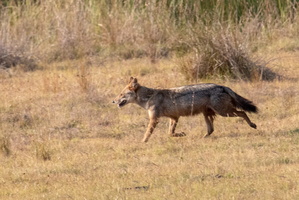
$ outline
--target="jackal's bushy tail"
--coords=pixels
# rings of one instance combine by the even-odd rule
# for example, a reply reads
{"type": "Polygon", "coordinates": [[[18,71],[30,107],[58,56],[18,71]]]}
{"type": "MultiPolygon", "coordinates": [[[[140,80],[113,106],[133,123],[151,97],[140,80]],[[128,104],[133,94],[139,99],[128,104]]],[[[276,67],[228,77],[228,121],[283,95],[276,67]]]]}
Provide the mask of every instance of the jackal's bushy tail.
{"type": "Polygon", "coordinates": [[[245,111],[250,112],[256,113],[258,112],[258,108],[253,104],[253,102],[239,95],[233,91],[229,88],[225,87],[225,91],[235,100],[236,106],[236,107],[245,111]]]}

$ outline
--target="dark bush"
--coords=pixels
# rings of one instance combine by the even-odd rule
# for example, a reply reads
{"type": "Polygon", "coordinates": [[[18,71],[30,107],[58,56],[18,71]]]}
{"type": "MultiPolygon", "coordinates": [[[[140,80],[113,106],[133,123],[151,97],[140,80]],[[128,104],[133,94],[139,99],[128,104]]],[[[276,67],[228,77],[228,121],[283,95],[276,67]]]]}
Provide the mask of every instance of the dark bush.
{"type": "Polygon", "coordinates": [[[210,78],[233,79],[243,80],[248,81],[263,80],[272,81],[279,76],[270,69],[266,67],[263,61],[257,61],[252,60],[246,51],[246,47],[240,42],[233,38],[229,36],[224,36],[220,34],[216,35],[217,36],[213,35],[207,35],[204,37],[199,39],[196,47],[194,47],[195,51],[192,53],[179,59],[178,64],[182,72],[187,79],[191,80],[195,80],[203,78],[210,78]]]}
{"type": "Polygon", "coordinates": [[[30,58],[19,56],[8,53],[3,50],[0,49],[0,68],[5,69],[7,69],[15,67],[20,67],[20,69],[26,72],[29,71],[33,71],[37,69],[38,67],[38,66],[34,60],[30,58]]]}

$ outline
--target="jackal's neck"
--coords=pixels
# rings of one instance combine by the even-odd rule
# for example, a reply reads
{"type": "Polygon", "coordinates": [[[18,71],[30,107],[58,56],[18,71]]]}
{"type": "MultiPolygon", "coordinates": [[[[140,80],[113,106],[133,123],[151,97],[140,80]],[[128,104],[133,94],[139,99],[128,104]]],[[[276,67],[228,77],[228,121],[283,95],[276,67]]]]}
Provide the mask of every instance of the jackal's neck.
{"type": "Polygon", "coordinates": [[[142,86],[140,86],[136,92],[137,96],[136,101],[137,104],[146,109],[148,109],[150,105],[149,104],[150,99],[155,95],[156,91],[155,89],[149,88],[142,86]]]}

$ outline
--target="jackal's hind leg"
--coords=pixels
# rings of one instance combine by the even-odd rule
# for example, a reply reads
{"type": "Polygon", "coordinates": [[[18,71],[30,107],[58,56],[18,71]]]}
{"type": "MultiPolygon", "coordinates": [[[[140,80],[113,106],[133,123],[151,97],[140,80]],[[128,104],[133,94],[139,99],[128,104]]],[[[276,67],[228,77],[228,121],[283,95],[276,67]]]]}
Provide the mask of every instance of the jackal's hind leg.
{"type": "Polygon", "coordinates": [[[214,129],[213,123],[214,119],[213,115],[210,115],[206,112],[204,112],[204,116],[207,127],[207,134],[203,137],[207,137],[209,136],[213,133],[214,129]]]}
{"type": "Polygon", "coordinates": [[[169,135],[172,137],[182,137],[187,135],[183,132],[179,133],[175,133],[175,130],[178,122],[178,118],[172,118],[170,119],[169,128],[169,135]]]}
{"type": "Polygon", "coordinates": [[[249,126],[256,129],[257,128],[256,124],[255,124],[252,122],[251,121],[247,115],[244,111],[235,111],[234,113],[238,116],[243,118],[248,124],[249,126]]]}

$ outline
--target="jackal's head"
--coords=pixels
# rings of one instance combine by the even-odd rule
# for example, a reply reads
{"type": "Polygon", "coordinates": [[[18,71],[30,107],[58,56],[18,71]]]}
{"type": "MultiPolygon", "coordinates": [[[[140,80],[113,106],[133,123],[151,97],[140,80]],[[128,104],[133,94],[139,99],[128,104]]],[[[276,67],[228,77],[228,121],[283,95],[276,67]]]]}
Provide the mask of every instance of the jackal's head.
{"type": "Polygon", "coordinates": [[[126,104],[134,102],[137,96],[136,92],[137,90],[140,86],[136,78],[131,77],[129,83],[122,91],[112,102],[113,103],[117,104],[119,108],[120,108],[126,105],[126,104]]]}

